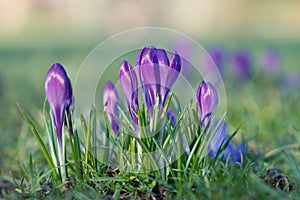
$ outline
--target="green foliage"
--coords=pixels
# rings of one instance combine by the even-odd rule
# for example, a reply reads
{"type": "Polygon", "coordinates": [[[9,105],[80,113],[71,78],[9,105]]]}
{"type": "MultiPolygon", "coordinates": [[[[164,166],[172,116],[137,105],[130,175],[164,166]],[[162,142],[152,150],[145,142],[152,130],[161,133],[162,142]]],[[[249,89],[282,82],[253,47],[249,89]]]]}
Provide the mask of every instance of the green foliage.
{"type": "MultiPolygon", "coordinates": [[[[8,174],[7,165],[14,169],[10,177],[6,176],[1,177],[0,182],[1,198],[5,197],[9,199],[26,198],[36,199],[41,198],[56,198],[92,199],[110,197],[117,199],[121,198],[158,197],[173,199],[299,199],[300,191],[297,186],[300,180],[300,166],[298,141],[300,141],[298,94],[294,89],[284,88],[278,83],[285,72],[292,71],[292,67],[297,65],[297,59],[293,59],[288,51],[289,45],[282,45],[285,50],[283,64],[289,63],[288,70],[283,69],[275,80],[259,70],[259,66],[255,66],[256,73],[252,81],[237,85],[229,79],[225,79],[228,102],[227,122],[229,122],[229,130],[234,130],[241,124],[237,137],[245,136],[249,145],[249,151],[240,164],[220,159],[201,156],[201,145],[205,143],[207,135],[195,121],[199,121],[197,111],[192,104],[187,108],[177,109],[178,113],[177,125],[173,126],[165,116],[159,123],[164,123],[164,143],[159,143],[158,137],[139,139],[133,136],[135,132],[130,117],[121,109],[120,124],[123,128],[116,139],[111,133],[110,127],[106,125],[104,129],[100,127],[102,114],[92,108],[89,118],[81,117],[81,124],[77,124],[73,139],[65,130],[66,140],[66,162],[68,180],[64,183],[59,183],[60,176],[53,162],[45,127],[41,125],[40,114],[35,107],[42,105],[42,101],[35,101],[28,110],[36,115],[32,118],[20,107],[19,109],[33,134],[23,138],[18,144],[25,144],[22,150],[33,154],[22,158],[21,163],[12,165],[1,163],[1,172],[8,174]],[[161,158],[170,144],[174,146],[181,156],[166,167],[156,171],[136,173],[134,166],[128,165],[128,161],[133,162],[139,162],[136,151],[150,152],[159,148],[161,158]],[[269,167],[277,167],[296,184],[295,190],[290,192],[284,192],[265,183],[261,177],[269,167]],[[104,155],[102,150],[95,147],[103,135],[109,140],[104,140],[103,146],[118,149],[117,154],[122,156],[116,156],[109,151],[104,155]],[[188,155],[181,144],[182,137],[178,137],[183,132],[191,146],[190,150],[194,152],[188,155]],[[109,156],[120,159],[115,161],[125,167],[121,169],[116,168],[113,163],[103,162],[109,156]],[[40,148],[37,152],[35,148],[26,147],[27,141],[33,141],[33,137],[40,148]],[[5,184],[10,185],[10,189],[6,188],[5,184]],[[139,144],[144,148],[138,149],[139,144]],[[37,119],[37,123],[32,119],[37,119]]],[[[15,156],[13,148],[8,148],[7,141],[15,144],[17,136],[4,138],[17,132],[16,124],[17,114],[13,111],[3,108],[1,128],[6,131],[1,138],[1,152],[11,152],[10,157],[15,156]],[[9,130],[4,127],[13,124],[14,129],[9,130]],[[15,122],[8,122],[12,117],[15,122]]],[[[43,77],[31,82],[23,81],[27,88],[33,88],[33,92],[24,92],[22,87],[14,91],[25,99],[42,99],[39,94],[43,94],[40,88],[36,88],[36,82],[41,82],[43,77]]],[[[143,123],[142,129],[148,124],[148,114],[142,106],[138,115],[143,123]]],[[[149,168],[154,167],[156,163],[148,156],[146,160],[149,168]]],[[[12,101],[8,96],[1,96],[2,102],[12,101]]],[[[154,131],[144,130],[144,135],[151,135],[154,131]]],[[[219,156],[226,145],[225,141],[218,153],[219,156]]],[[[14,68],[8,68],[11,74],[16,73],[14,68]]],[[[46,112],[46,121],[49,125],[50,118],[46,112]]],[[[37,66],[42,63],[32,65],[31,61],[27,65],[37,66]]],[[[293,44],[293,55],[297,53],[293,44]]],[[[46,54],[54,54],[54,50],[46,54]]]]}

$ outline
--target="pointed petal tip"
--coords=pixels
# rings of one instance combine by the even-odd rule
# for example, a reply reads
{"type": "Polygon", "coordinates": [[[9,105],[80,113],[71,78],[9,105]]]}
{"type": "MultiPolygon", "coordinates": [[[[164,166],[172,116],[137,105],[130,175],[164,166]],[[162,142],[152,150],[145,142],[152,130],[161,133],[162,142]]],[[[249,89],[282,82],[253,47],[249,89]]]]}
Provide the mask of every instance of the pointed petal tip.
{"type": "Polygon", "coordinates": [[[138,66],[145,64],[149,64],[158,63],[157,53],[157,49],[153,46],[147,46],[143,48],[139,51],[139,52],[137,56],[136,63],[137,67],[138,66]]]}
{"type": "Polygon", "coordinates": [[[175,50],[173,54],[172,53],[171,65],[170,63],[171,68],[172,68],[179,72],[181,71],[181,59],[179,55],[175,50]]]}
{"type": "Polygon", "coordinates": [[[119,72],[119,76],[120,78],[127,72],[133,69],[131,64],[127,61],[125,60],[123,60],[121,64],[121,66],[119,72]]]}

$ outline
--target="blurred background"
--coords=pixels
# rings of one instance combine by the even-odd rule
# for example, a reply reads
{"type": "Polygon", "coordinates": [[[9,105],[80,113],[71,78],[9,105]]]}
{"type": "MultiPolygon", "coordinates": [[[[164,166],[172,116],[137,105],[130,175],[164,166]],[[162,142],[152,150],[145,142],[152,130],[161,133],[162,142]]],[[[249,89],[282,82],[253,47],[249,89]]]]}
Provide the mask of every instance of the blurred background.
{"type": "Polygon", "coordinates": [[[248,139],[254,150],[258,146],[261,151],[266,152],[276,147],[293,141],[293,134],[298,132],[300,111],[298,107],[300,68],[300,1],[294,0],[229,0],[221,2],[217,0],[204,1],[194,0],[189,1],[167,0],[140,1],[134,0],[91,0],[87,3],[82,1],[36,0],[0,0],[0,131],[0,167],[1,173],[6,174],[13,168],[18,168],[18,162],[28,156],[27,149],[38,148],[34,138],[23,121],[16,108],[16,102],[21,104],[41,126],[40,130],[44,129],[42,111],[44,99],[44,80],[46,72],[54,62],[59,61],[66,67],[70,77],[74,81],[76,73],[87,54],[100,42],[112,35],[129,29],[150,26],[169,28],[182,32],[192,37],[208,49],[223,74],[227,93],[229,129],[232,131],[241,124],[241,136],[248,139]],[[255,144],[251,143],[251,139],[255,140],[255,144]]]}

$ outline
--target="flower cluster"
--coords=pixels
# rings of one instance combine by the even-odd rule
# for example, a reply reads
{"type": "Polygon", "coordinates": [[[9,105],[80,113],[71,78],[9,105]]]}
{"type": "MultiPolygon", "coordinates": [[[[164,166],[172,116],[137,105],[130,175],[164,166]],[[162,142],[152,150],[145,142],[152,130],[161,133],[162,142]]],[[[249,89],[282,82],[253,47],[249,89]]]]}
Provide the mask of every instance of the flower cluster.
{"type": "MultiPolygon", "coordinates": [[[[137,131],[138,127],[138,110],[139,106],[138,97],[138,77],[142,88],[142,95],[149,114],[149,121],[152,123],[153,110],[155,105],[159,104],[159,113],[161,113],[162,109],[165,105],[169,92],[176,80],[181,69],[181,61],[179,56],[176,52],[172,53],[172,58],[169,60],[167,53],[164,49],[158,49],[152,46],[148,47],[145,47],[139,51],[137,58],[136,66],[137,74],[131,64],[124,60],[121,64],[119,75],[122,90],[127,102],[128,109],[137,131]]],[[[114,95],[117,92],[108,92],[111,89],[105,88],[103,93],[105,94],[104,102],[108,102],[109,95],[105,95],[108,94],[114,95]]],[[[110,110],[110,115],[112,116],[117,114],[115,110],[110,110]]],[[[115,126],[115,122],[110,119],[111,127],[115,126]]]]}
{"type": "MultiPolygon", "coordinates": [[[[134,69],[130,63],[125,60],[121,63],[119,74],[120,84],[127,103],[128,110],[138,137],[141,125],[139,111],[144,103],[148,119],[145,120],[151,125],[155,114],[158,121],[163,114],[169,122],[171,126],[175,127],[177,122],[175,113],[171,109],[167,107],[166,103],[171,90],[181,71],[181,60],[177,52],[172,52],[170,60],[165,50],[149,46],[140,50],[136,59],[136,69],[134,69]],[[143,99],[141,104],[139,98],[139,83],[140,85],[143,99]]],[[[59,167],[62,180],[65,180],[66,175],[65,168],[61,166],[65,165],[63,126],[65,124],[69,131],[71,137],[73,137],[72,122],[72,113],[74,100],[71,83],[64,68],[59,63],[55,63],[49,70],[46,77],[45,84],[46,97],[50,106],[51,114],[51,123],[56,128],[51,132],[56,132],[57,145],[53,145],[52,150],[57,146],[58,156],[56,167],[59,167]]],[[[218,104],[218,93],[214,86],[208,82],[202,81],[199,86],[196,93],[200,121],[198,122],[203,129],[209,127],[213,130],[219,122],[213,116],[218,104]]],[[[118,137],[119,131],[119,95],[113,83],[108,81],[104,87],[103,96],[103,100],[104,112],[115,136],[118,137]]],[[[215,132],[215,134],[209,145],[210,155],[215,156],[224,142],[228,141],[227,131],[225,122],[223,122],[223,129],[219,128],[215,132]]],[[[241,154],[243,149],[243,145],[236,145],[230,141],[222,154],[225,158],[229,156],[235,161],[241,161],[241,154]]],[[[189,149],[186,138],[182,137],[186,144],[184,148],[189,149]]],[[[56,152],[51,155],[55,158],[56,152]]]]}
{"type": "MultiPolygon", "coordinates": [[[[137,75],[133,67],[127,61],[123,61],[120,68],[119,77],[123,93],[126,99],[129,112],[136,129],[138,129],[138,116],[137,116],[139,108],[138,91],[138,76],[142,89],[142,95],[149,114],[149,120],[151,124],[154,104],[158,103],[161,108],[165,106],[166,99],[181,70],[181,60],[177,53],[173,53],[170,62],[165,50],[152,47],[145,47],[138,53],[136,65],[137,75]]],[[[212,114],[215,110],[218,104],[218,94],[214,86],[208,82],[202,81],[197,90],[196,97],[198,104],[198,109],[202,128],[205,128],[209,126],[216,127],[217,121],[212,118],[212,114]]],[[[117,135],[118,129],[117,121],[111,116],[118,116],[118,110],[116,109],[117,97],[117,93],[111,82],[108,82],[103,92],[105,105],[108,106],[107,111],[110,115],[109,120],[115,135],[117,135]]],[[[215,156],[222,144],[228,140],[226,124],[224,123],[216,132],[209,146],[210,155],[215,156]]],[[[237,146],[230,141],[223,153],[224,157],[230,156],[234,161],[240,161],[243,148],[243,144],[237,145],[237,146]]],[[[175,127],[176,122],[176,116],[170,108],[167,112],[167,116],[175,127]]]]}

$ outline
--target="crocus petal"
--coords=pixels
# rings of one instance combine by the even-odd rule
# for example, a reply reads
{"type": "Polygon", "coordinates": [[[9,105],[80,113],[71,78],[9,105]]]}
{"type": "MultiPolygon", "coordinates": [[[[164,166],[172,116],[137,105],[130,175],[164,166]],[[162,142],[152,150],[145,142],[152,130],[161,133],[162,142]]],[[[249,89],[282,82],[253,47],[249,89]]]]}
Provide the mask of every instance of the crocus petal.
{"type": "Polygon", "coordinates": [[[216,90],[212,84],[208,82],[202,81],[199,86],[197,92],[197,98],[199,110],[200,117],[202,124],[203,127],[205,127],[211,115],[211,114],[215,109],[218,103],[218,95],[216,90]]]}
{"type": "Polygon", "coordinates": [[[160,94],[160,74],[158,62],[157,52],[155,47],[144,47],[139,53],[137,59],[137,68],[140,80],[142,87],[144,100],[148,109],[151,109],[155,102],[157,93],[158,94],[160,94]],[[149,102],[149,98],[150,96],[150,100],[149,102]]]}
{"type": "Polygon", "coordinates": [[[168,109],[167,113],[167,117],[171,119],[172,125],[175,126],[176,124],[176,116],[172,110],[170,109],[168,109]]]}
{"type": "Polygon", "coordinates": [[[117,120],[113,117],[115,116],[119,116],[119,111],[117,106],[118,96],[118,95],[113,83],[109,81],[108,81],[105,86],[103,93],[103,102],[107,116],[113,131],[116,137],[118,134],[119,126],[117,120]]]}
{"type": "Polygon", "coordinates": [[[139,77],[142,85],[144,101],[145,101],[151,117],[151,108],[155,103],[157,95],[158,97],[159,103],[162,108],[165,103],[166,98],[170,90],[177,78],[181,68],[181,61],[180,56],[174,52],[170,63],[166,51],[163,49],[157,49],[154,47],[144,47],[139,53],[137,59],[137,68],[139,73],[139,77]]]}
{"type": "Polygon", "coordinates": [[[46,97],[49,103],[54,121],[57,133],[57,136],[60,147],[62,146],[62,127],[64,119],[65,114],[65,110],[67,98],[69,80],[67,76],[67,74],[63,66],[58,63],[56,63],[52,65],[52,66],[49,70],[46,76],[45,85],[45,89],[46,97]]]}
{"type": "Polygon", "coordinates": [[[164,81],[165,90],[164,93],[162,92],[163,105],[164,105],[167,98],[167,96],[170,90],[173,86],[178,77],[179,74],[181,70],[181,59],[179,55],[175,52],[172,55],[171,62],[170,60],[170,65],[168,68],[166,76],[166,79],[164,79],[165,83],[164,81]]]}
{"type": "MultiPolygon", "coordinates": [[[[218,130],[216,131],[214,136],[211,141],[209,145],[209,155],[213,157],[215,157],[216,156],[219,149],[229,138],[227,134],[227,126],[225,122],[223,122],[220,126],[218,130]]],[[[230,157],[230,160],[234,162],[241,162],[242,156],[241,156],[244,150],[244,144],[241,143],[237,145],[235,144],[231,141],[230,140],[227,146],[220,155],[221,156],[223,156],[225,160],[229,157],[230,157]]],[[[215,121],[213,125],[213,129],[211,130],[215,130],[214,129],[218,123],[218,121],[215,121]]]]}
{"type": "MultiPolygon", "coordinates": [[[[209,145],[209,151],[211,151],[211,153],[215,155],[219,149],[221,147],[222,143],[226,142],[227,139],[228,141],[227,130],[227,126],[225,122],[222,122],[222,123],[218,129],[215,133],[214,136],[211,141],[209,145]]],[[[214,131],[218,123],[217,121],[215,122],[214,122],[212,126],[213,126],[212,129],[214,131]]]]}
{"type": "Polygon", "coordinates": [[[136,126],[137,124],[138,126],[138,119],[136,115],[138,108],[138,86],[137,77],[135,72],[131,65],[126,61],[123,61],[120,69],[119,76],[122,89],[127,101],[128,108],[130,112],[132,118],[136,126]]]}

